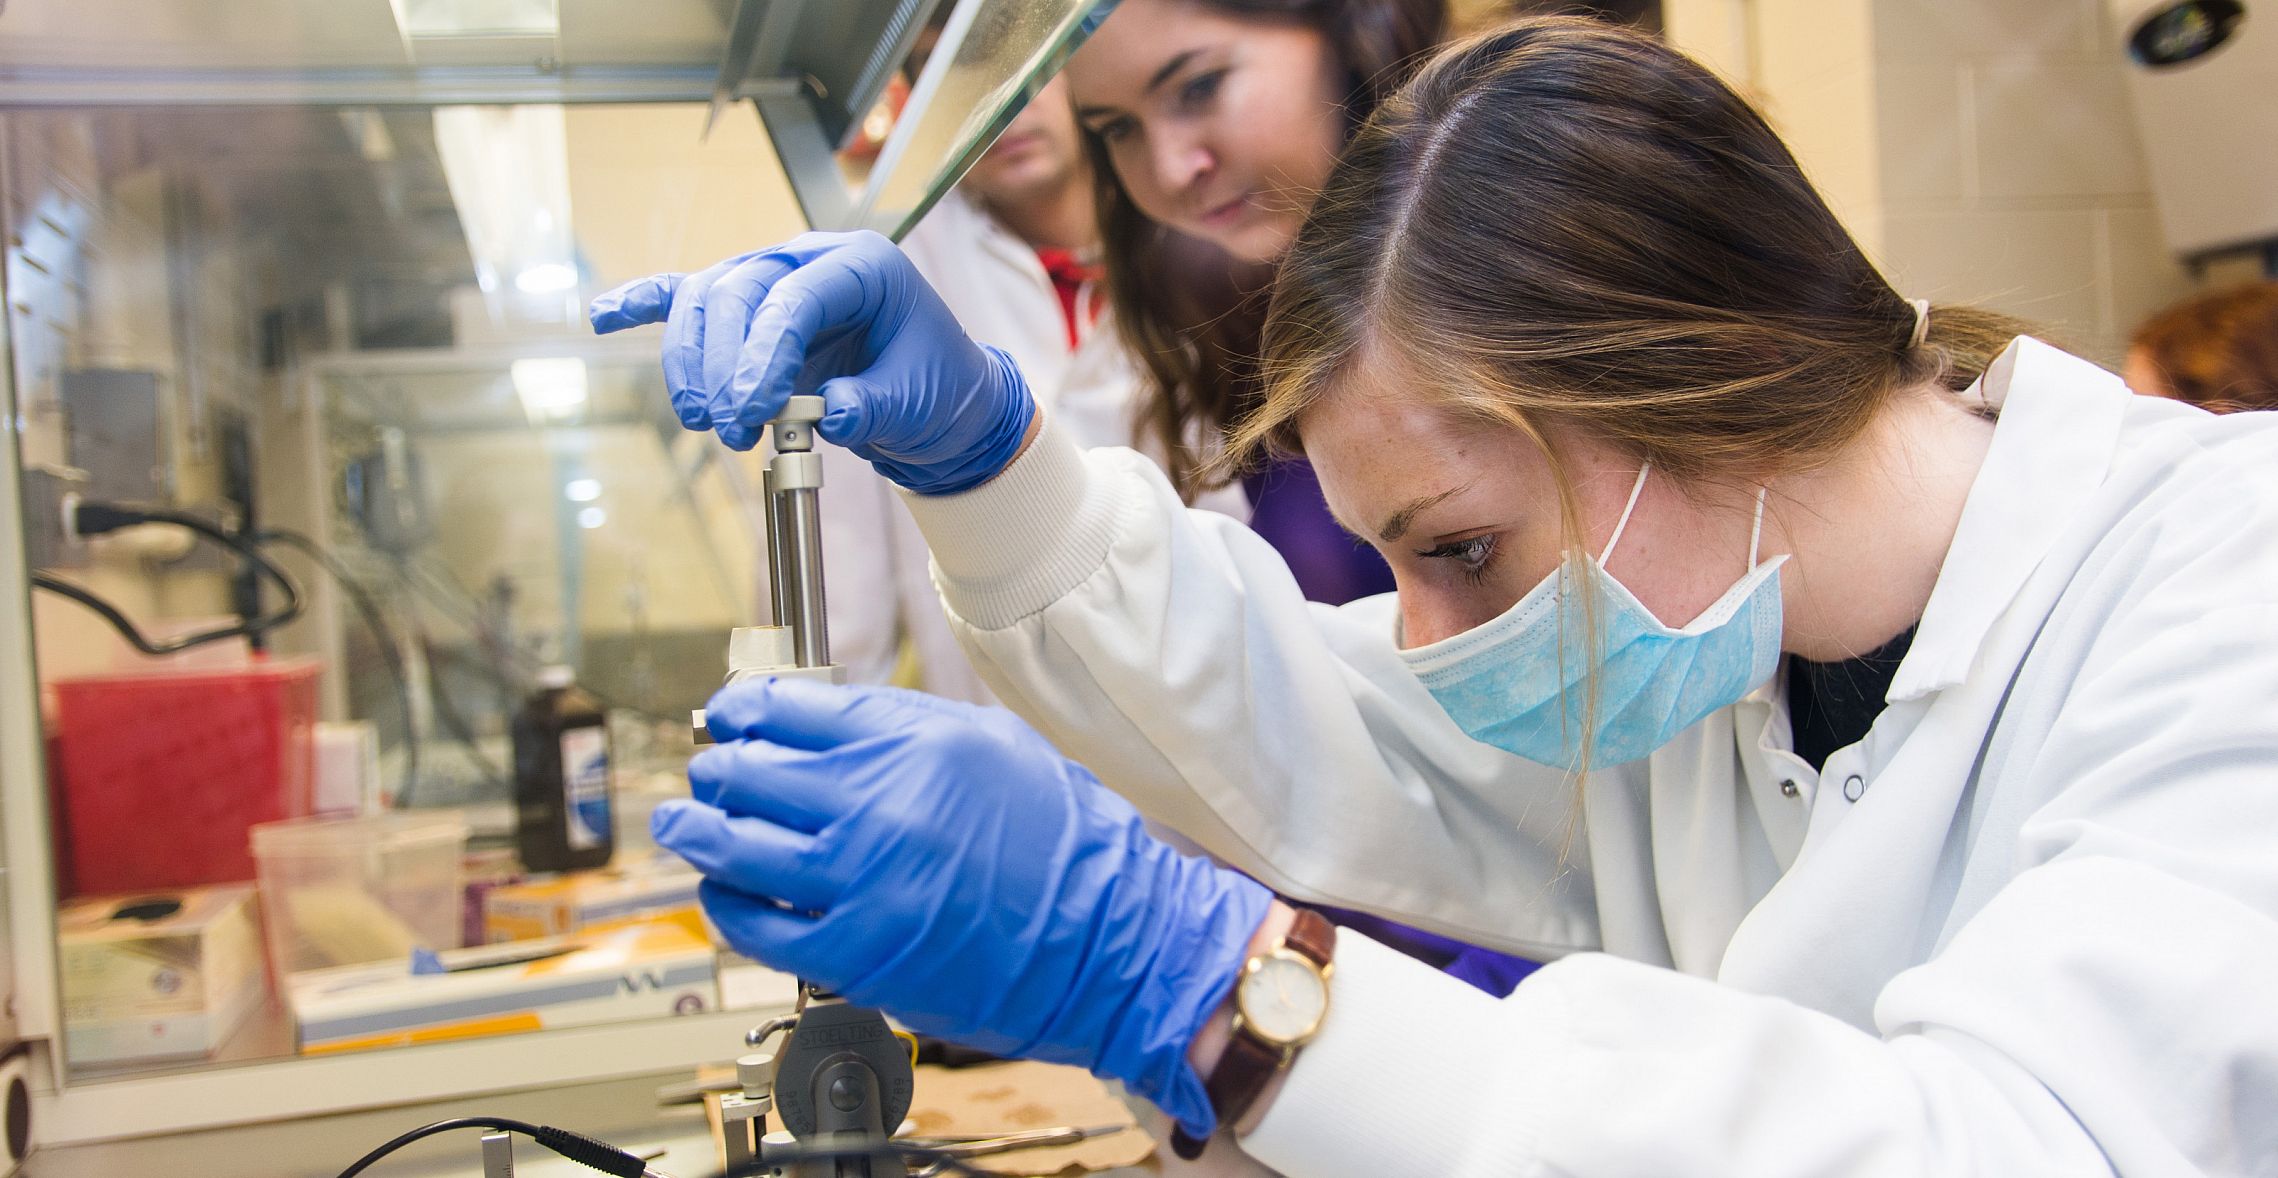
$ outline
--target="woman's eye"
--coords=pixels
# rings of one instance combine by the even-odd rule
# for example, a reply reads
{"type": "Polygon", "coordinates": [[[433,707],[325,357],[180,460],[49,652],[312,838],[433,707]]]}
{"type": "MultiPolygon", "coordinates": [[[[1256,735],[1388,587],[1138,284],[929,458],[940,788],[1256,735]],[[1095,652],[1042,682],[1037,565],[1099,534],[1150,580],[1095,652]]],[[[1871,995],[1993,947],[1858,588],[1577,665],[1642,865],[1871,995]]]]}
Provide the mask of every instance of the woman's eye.
{"type": "Polygon", "coordinates": [[[1495,547],[1495,536],[1488,535],[1447,543],[1417,554],[1423,558],[1454,561],[1465,576],[1474,579],[1481,577],[1492,559],[1495,547]]]}
{"type": "Polygon", "coordinates": [[[1128,135],[1133,128],[1133,122],[1128,118],[1116,118],[1098,123],[1091,127],[1091,132],[1107,143],[1115,143],[1128,135]]]}
{"type": "Polygon", "coordinates": [[[1191,108],[1209,102],[1216,94],[1226,74],[1226,70],[1215,70],[1197,76],[1186,83],[1181,90],[1181,102],[1191,108]]]}

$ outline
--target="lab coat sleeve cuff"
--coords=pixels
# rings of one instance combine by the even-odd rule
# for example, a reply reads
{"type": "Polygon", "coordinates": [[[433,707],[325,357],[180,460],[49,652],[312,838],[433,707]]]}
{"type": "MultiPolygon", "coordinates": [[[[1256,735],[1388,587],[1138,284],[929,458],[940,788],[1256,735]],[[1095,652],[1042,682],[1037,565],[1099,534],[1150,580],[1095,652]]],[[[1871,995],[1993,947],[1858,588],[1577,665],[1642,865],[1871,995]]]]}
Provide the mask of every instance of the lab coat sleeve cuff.
{"type": "Polygon", "coordinates": [[[1046,608],[1103,566],[1114,539],[1117,510],[1108,480],[1095,474],[1083,453],[1047,412],[1038,434],[1023,453],[994,479],[968,491],[946,495],[903,494],[932,552],[936,578],[947,602],[962,620],[981,630],[1006,628],[1046,608]]]}
{"type": "Polygon", "coordinates": [[[1524,1174],[1537,1160],[1536,1139],[1550,1082],[1559,1075],[1564,1036],[1563,998],[1555,988],[1531,994],[1524,982],[1512,998],[1501,1001],[1362,936],[1341,929],[1335,954],[1329,1015],[1318,1037],[1303,1049],[1265,1118],[1243,1141],[1244,1152],[1282,1173],[1316,1176],[1403,1174],[1524,1174]]]}

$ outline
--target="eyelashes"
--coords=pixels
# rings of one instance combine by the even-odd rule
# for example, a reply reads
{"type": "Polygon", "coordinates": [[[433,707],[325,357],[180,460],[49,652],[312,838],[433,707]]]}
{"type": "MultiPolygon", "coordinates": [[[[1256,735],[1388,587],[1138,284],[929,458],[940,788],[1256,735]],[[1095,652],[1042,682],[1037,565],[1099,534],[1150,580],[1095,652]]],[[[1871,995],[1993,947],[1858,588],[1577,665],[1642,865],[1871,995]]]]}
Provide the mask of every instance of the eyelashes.
{"type": "Polygon", "coordinates": [[[1215,97],[1221,83],[1226,75],[1226,71],[1221,69],[1208,72],[1198,76],[1186,83],[1181,92],[1181,101],[1190,108],[1205,103],[1215,97]]]}
{"type": "MultiPolygon", "coordinates": [[[[1218,95],[1221,86],[1230,71],[1226,67],[1206,72],[1187,81],[1178,89],[1178,105],[1184,110],[1191,113],[1208,106],[1218,95]]],[[[1137,130],[1137,121],[1125,115],[1086,124],[1085,129],[1105,143],[1114,144],[1127,138],[1137,130]]]]}
{"type": "Polygon", "coordinates": [[[1496,537],[1491,534],[1450,542],[1419,553],[1420,558],[1453,561],[1463,577],[1475,583],[1482,579],[1493,558],[1496,547],[1496,537]]]}

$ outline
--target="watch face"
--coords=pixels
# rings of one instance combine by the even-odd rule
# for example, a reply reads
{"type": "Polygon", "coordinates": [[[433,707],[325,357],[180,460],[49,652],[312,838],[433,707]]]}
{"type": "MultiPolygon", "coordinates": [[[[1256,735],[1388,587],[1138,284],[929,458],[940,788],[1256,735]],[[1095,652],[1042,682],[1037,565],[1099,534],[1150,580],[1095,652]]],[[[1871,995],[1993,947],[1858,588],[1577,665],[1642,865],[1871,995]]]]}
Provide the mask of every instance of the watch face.
{"type": "Polygon", "coordinates": [[[1325,981],[1311,962],[1284,949],[1253,960],[1240,980],[1237,993],[1238,1008],[1249,1029],[1260,1038],[1275,1045],[1292,1046],[1307,1040],[1318,1029],[1328,1007],[1325,981]]]}

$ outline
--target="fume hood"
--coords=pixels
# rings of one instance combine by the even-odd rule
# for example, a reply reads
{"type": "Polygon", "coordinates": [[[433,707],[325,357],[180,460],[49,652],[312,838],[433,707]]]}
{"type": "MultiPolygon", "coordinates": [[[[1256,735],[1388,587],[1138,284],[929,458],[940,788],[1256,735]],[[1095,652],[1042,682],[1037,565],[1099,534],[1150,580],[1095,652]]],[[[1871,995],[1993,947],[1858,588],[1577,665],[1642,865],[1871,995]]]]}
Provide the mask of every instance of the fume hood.
{"type": "Polygon", "coordinates": [[[965,169],[1111,4],[1092,0],[534,0],[235,0],[227,4],[178,4],[147,0],[12,0],[0,13],[0,107],[181,106],[417,106],[708,101],[715,112],[736,101],[754,103],[811,227],[870,228],[899,237],[965,169]],[[908,94],[865,168],[840,152],[906,72],[908,94]]]}
{"type": "Polygon", "coordinates": [[[536,663],[578,663],[584,686],[611,696],[662,765],[686,749],[646,737],[716,685],[718,637],[754,606],[745,457],[680,428],[665,399],[653,339],[594,338],[583,300],[638,273],[691,267],[813,227],[902,233],[958,178],[1108,6],[1095,0],[8,0],[0,9],[0,418],[13,427],[0,467],[0,863],[13,964],[0,959],[0,1036],[47,1043],[40,1138],[53,1147],[517,1087],[597,1081],[709,1059],[774,998],[743,995],[682,1015],[322,1058],[301,1055],[281,994],[205,1057],[98,1063],[67,1052],[54,801],[70,783],[47,771],[42,683],[106,670],[116,639],[97,616],[23,587],[44,570],[144,621],[186,624],[233,610],[235,568],[209,551],[45,543],[65,531],[47,493],[80,486],[302,540],[332,563],[299,565],[311,608],[266,653],[324,662],[323,720],[371,728],[375,780],[414,807],[484,812],[506,794],[503,716],[536,663]]]}

